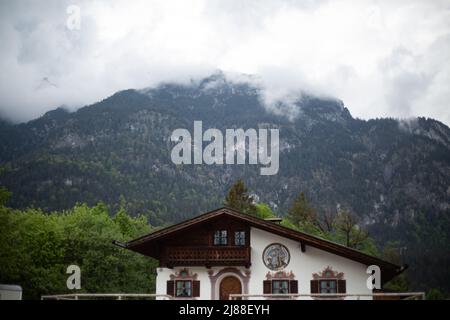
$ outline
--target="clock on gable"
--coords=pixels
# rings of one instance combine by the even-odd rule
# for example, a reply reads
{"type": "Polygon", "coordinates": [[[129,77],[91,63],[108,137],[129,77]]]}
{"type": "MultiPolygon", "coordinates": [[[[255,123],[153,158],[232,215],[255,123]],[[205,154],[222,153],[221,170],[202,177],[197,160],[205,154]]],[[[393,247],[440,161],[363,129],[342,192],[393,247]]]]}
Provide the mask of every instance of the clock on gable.
{"type": "Polygon", "coordinates": [[[263,252],[263,261],[266,267],[274,271],[278,271],[283,269],[289,264],[290,258],[290,254],[288,249],[283,245],[278,243],[274,243],[267,246],[263,252]]]}

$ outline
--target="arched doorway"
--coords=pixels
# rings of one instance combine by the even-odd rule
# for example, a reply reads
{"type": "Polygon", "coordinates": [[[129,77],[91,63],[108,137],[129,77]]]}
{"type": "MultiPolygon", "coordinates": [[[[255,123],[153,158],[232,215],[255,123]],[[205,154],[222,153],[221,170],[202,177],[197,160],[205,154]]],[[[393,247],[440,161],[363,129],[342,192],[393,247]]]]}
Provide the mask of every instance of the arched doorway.
{"type": "Polygon", "coordinates": [[[220,288],[219,292],[220,296],[220,300],[228,300],[230,294],[241,294],[242,292],[242,288],[240,280],[237,277],[233,276],[225,276],[220,283],[220,288]]]}

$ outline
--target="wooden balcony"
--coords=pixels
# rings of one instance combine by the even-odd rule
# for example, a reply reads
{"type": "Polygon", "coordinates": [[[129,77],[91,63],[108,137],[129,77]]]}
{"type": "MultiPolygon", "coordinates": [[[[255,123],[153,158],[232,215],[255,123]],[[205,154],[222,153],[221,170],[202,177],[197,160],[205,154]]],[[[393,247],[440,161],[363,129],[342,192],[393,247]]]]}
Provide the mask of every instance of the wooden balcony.
{"type": "Polygon", "coordinates": [[[250,247],[246,246],[239,247],[231,246],[198,246],[194,247],[190,246],[188,247],[170,247],[166,248],[163,255],[163,259],[161,259],[161,265],[169,267],[180,266],[204,266],[208,267],[217,266],[243,266],[250,267],[251,263],[250,247]]]}

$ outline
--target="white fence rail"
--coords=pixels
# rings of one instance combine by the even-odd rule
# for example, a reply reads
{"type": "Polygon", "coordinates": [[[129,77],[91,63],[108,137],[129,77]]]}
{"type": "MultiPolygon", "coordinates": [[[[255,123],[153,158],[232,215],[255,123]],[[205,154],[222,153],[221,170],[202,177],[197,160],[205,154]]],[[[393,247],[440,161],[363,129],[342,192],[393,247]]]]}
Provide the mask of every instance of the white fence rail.
{"type": "Polygon", "coordinates": [[[378,298],[383,299],[393,299],[397,298],[405,300],[425,300],[425,292],[404,292],[402,293],[393,293],[351,294],[230,294],[229,297],[230,300],[238,300],[242,299],[246,300],[259,299],[268,299],[299,300],[361,300],[361,298],[370,298],[367,300],[378,298]]]}
{"type": "Polygon", "coordinates": [[[108,294],[85,294],[79,293],[81,294],[73,294],[51,295],[47,295],[41,296],[41,300],[134,300],[138,299],[147,300],[153,300],[157,299],[164,300],[170,300],[174,298],[168,295],[158,294],[123,294],[119,293],[115,294],[112,293],[108,294]]]}
{"type": "MultiPolygon", "coordinates": [[[[389,293],[357,294],[229,294],[229,300],[252,300],[257,299],[290,300],[360,300],[365,298],[372,299],[376,298],[385,299],[393,299],[397,298],[407,300],[425,300],[425,292],[407,292],[403,293],[389,293]]],[[[94,294],[81,293],[77,294],[45,295],[41,297],[41,300],[134,300],[138,299],[145,300],[174,300],[172,296],[161,294],[124,294],[120,293],[100,294],[94,294]]]]}

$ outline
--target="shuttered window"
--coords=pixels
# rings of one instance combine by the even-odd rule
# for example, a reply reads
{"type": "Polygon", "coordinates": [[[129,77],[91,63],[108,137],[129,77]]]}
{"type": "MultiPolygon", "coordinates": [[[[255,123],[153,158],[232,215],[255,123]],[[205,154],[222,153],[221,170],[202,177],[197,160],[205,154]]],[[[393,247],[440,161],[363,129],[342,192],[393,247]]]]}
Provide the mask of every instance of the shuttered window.
{"type": "Polygon", "coordinates": [[[176,290],[176,297],[191,297],[192,295],[192,281],[188,280],[189,281],[183,280],[178,280],[180,281],[176,281],[176,286],[175,284],[176,290]]]}
{"type": "Polygon", "coordinates": [[[320,289],[320,293],[325,294],[333,294],[337,293],[337,281],[335,280],[321,280],[319,281],[320,289]]]}
{"type": "Polygon", "coordinates": [[[263,283],[263,293],[266,294],[287,294],[291,293],[295,294],[298,293],[298,281],[296,280],[278,279],[280,280],[264,280],[263,283]]]}
{"type": "Polygon", "coordinates": [[[288,294],[289,292],[289,281],[287,280],[272,280],[272,293],[275,294],[288,294]]]}
{"type": "Polygon", "coordinates": [[[311,280],[311,292],[312,294],[325,293],[331,294],[335,293],[344,294],[346,293],[346,280],[327,279],[329,280],[311,280]]]}
{"type": "Polygon", "coordinates": [[[186,280],[176,280],[178,281],[168,280],[167,283],[167,287],[166,294],[175,297],[185,298],[194,297],[200,297],[200,281],[186,280]]]}

